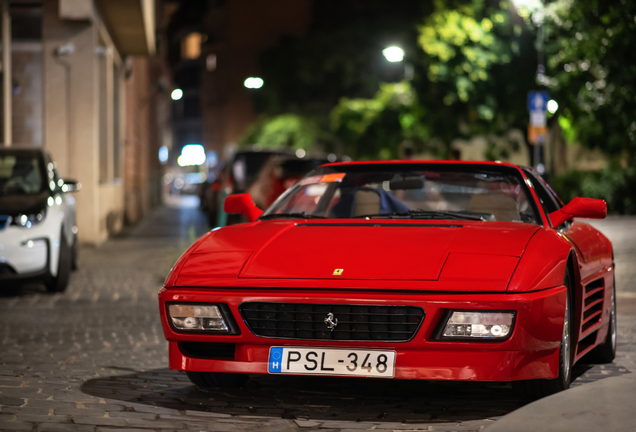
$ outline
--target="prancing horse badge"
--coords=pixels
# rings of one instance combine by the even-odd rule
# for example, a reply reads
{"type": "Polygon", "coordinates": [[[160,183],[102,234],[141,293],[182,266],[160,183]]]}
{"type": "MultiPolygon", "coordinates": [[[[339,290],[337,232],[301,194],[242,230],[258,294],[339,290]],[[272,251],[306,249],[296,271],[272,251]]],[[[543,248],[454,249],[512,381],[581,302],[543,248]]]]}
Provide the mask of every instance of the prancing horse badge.
{"type": "Polygon", "coordinates": [[[333,273],[333,275],[342,275],[344,269],[335,269],[333,273]]]}

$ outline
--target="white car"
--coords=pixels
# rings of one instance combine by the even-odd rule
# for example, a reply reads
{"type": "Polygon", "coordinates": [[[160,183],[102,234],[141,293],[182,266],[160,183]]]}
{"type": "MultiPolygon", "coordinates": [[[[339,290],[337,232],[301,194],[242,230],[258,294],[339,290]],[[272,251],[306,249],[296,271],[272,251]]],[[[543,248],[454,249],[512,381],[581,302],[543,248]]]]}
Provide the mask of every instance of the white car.
{"type": "Polygon", "coordinates": [[[0,148],[0,289],[17,286],[19,282],[36,281],[43,282],[49,292],[63,292],[68,284],[71,270],[77,266],[78,251],[75,201],[70,193],[79,190],[80,185],[74,181],[60,179],[50,156],[40,149],[0,148]]]}

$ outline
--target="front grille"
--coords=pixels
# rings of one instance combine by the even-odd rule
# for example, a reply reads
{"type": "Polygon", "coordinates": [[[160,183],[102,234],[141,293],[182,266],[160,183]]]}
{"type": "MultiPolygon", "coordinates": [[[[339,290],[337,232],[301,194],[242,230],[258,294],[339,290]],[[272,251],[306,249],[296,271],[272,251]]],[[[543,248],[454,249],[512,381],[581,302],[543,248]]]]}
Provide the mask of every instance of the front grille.
{"type": "Polygon", "coordinates": [[[423,308],[407,306],[385,306],[279,303],[252,302],[240,304],[241,315],[252,332],[257,336],[284,339],[349,341],[408,341],[415,335],[425,315],[423,308]],[[337,326],[331,331],[325,321],[329,313],[333,313],[333,321],[337,320],[337,326]]]}

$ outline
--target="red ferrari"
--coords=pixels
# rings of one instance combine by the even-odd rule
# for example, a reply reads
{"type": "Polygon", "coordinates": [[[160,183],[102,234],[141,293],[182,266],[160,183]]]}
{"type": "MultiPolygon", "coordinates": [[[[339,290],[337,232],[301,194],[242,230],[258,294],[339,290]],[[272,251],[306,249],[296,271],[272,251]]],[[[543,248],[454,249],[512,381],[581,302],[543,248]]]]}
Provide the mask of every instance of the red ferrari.
{"type": "Polygon", "coordinates": [[[576,198],[565,206],[547,184],[530,169],[498,162],[388,162],[337,163],[321,165],[284,192],[264,213],[256,207],[248,194],[230,195],[225,202],[225,211],[243,214],[252,222],[213,230],[194,243],[175,264],[159,293],[161,321],[169,346],[170,369],[183,370],[199,386],[242,384],[249,374],[286,374],[433,380],[510,381],[522,397],[536,398],[565,389],[570,385],[572,365],[588,354],[610,363],[616,352],[616,315],[612,245],[598,230],[572,218],[605,218],[607,209],[603,200],[576,198]]]}

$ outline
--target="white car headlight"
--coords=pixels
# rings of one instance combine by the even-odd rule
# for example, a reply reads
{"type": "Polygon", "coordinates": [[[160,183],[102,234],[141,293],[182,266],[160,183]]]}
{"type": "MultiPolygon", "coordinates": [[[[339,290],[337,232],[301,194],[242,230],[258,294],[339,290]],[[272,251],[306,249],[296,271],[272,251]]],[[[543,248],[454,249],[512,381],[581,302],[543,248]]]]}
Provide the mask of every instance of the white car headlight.
{"type": "Polygon", "coordinates": [[[231,332],[232,325],[224,316],[219,305],[203,305],[181,304],[168,304],[168,315],[174,327],[179,330],[204,331],[227,332],[231,332]]]}
{"type": "Polygon", "coordinates": [[[481,339],[498,340],[507,339],[510,335],[514,326],[515,312],[507,312],[467,311],[452,311],[447,320],[445,326],[441,335],[441,339],[481,339]]]}
{"type": "Polygon", "coordinates": [[[46,207],[39,212],[31,214],[19,214],[11,218],[11,225],[19,226],[20,227],[29,228],[33,226],[38,224],[43,221],[46,215],[46,207]]]}

